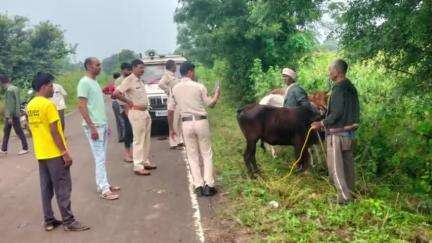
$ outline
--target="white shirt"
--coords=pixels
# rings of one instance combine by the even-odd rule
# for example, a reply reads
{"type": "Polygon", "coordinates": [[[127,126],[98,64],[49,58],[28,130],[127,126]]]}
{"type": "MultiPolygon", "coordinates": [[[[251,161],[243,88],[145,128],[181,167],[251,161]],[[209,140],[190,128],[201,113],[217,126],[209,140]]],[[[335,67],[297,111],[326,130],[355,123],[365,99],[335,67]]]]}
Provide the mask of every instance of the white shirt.
{"type": "Polygon", "coordinates": [[[190,78],[185,77],[177,84],[176,84],[172,90],[173,99],[169,99],[171,104],[168,104],[170,110],[175,110],[175,107],[178,107],[182,117],[192,115],[207,115],[205,108],[207,106],[212,102],[211,98],[207,96],[207,90],[204,85],[191,80],[190,78]]]}
{"type": "Polygon", "coordinates": [[[277,107],[283,107],[284,97],[284,96],[277,94],[269,94],[261,99],[259,103],[261,105],[267,105],[277,107]]]}
{"type": "Polygon", "coordinates": [[[62,110],[66,109],[65,96],[67,96],[67,92],[64,89],[60,84],[54,83],[53,86],[54,91],[53,96],[51,99],[55,104],[57,108],[57,110],[62,110]]]}

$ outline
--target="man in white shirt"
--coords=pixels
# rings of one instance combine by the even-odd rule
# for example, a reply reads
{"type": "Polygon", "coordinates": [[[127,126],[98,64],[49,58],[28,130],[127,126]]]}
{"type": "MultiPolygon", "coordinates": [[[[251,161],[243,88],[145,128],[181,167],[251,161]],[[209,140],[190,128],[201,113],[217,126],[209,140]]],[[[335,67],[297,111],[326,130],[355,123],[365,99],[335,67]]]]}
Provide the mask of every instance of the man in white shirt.
{"type": "MultiPolygon", "coordinates": [[[[182,122],[182,131],[186,148],[186,152],[195,189],[195,193],[199,196],[212,196],[217,193],[213,175],[213,158],[211,146],[210,127],[205,107],[213,108],[218,101],[221,93],[218,86],[213,97],[209,97],[205,86],[195,81],[195,67],[191,62],[186,62],[181,65],[180,70],[182,77],[181,81],[172,89],[172,93],[173,97],[170,101],[168,112],[169,127],[172,128],[174,119],[174,110],[179,108],[182,122]],[[203,163],[204,176],[202,176],[200,162],[201,159],[203,163]]],[[[176,131],[170,128],[171,135],[174,139],[177,136],[176,131]]]]}
{"type": "Polygon", "coordinates": [[[67,93],[63,87],[59,84],[57,83],[53,83],[53,87],[54,93],[52,98],[51,99],[55,104],[59,114],[63,131],[64,133],[65,127],[65,109],[67,108],[66,105],[65,99],[67,95],[67,93]]]}

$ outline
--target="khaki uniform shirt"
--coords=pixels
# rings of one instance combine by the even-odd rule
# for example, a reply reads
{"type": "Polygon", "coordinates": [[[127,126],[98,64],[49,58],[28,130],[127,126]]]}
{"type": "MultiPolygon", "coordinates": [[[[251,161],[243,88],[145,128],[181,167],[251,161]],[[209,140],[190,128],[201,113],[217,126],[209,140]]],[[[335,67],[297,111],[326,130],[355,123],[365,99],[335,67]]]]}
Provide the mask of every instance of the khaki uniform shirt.
{"type": "Polygon", "coordinates": [[[164,90],[166,94],[170,94],[173,87],[179,82],[174,73],[170,71],[167,70],[164,74],[159,83],[159,87],[163,90],[164,90]]]}
{"type": "Polygon", "coordinates": [[[172,90],[173,100],[168,105],[172,110],[174,106],[178,108],[182,117],[193,115],[208,115],[204,107],[207,106],[212,102],[211,98],[207,96],[207,90],[205,86],[192,80],[186,77],[181,79],[181,80],[172,90]]]}
{"type": "Polygon", "coordinates": [[[142,106],[147,108],[148,106],[148,102],[147,95],[144,83],[134,74],[132,72],[132,74],[125,78],[121,83],[116,89],[123,94],[126,95],[129,100],[131,100],[134,105],[137,105],[142,106]]]}

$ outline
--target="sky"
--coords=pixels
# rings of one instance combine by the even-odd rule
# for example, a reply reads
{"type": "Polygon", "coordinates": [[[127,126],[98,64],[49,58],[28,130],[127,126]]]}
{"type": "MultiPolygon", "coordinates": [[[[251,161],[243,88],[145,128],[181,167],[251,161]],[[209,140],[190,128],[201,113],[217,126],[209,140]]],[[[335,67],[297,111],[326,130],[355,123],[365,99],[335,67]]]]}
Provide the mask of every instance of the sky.
{"type": "Polygon", "coordinates": [[[72,57],[72,61],[78,62],[89,56],[94,56],[102,59],[118,52],[123,49],[130,49],[139,53],[143,53],[149,49],[154,49],[160,54],[171,54],[176,48],[176,41],[177,29],[173,19],[178,0],[0,0],[0,13],[6,13],[10,16],[18,15],[27,17],[32,25],[48,20],[53,23],[59,25],[65,32],[66,41],[71,44],[78,44],[77,53],[72,57]]]}

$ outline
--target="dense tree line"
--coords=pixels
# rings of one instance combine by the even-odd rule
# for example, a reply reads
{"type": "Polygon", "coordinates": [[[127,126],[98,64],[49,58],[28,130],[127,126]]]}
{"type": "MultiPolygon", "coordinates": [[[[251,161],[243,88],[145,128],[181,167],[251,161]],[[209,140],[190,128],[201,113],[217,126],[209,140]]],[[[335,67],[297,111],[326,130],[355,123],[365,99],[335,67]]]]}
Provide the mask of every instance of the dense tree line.
{"type": "Polygon", "coordinates": [[[174,19],[179,25],[178,43],[179,47],[178,52],[182,52],[188,57],[208,65],[210,65],[217,59],[225,61],[229,67],[227,75],[229,82],[225,83],[227,90],[232,90],[231,94],[240,100],[249,101],[254,100],[253,84],[248,77],[256,57],[260,59],[265,69],[276,64],[287,65],[296,67],[300,58],[314,47],[315,41],[314,35],[309,25],[314,21],[318,21],[321,16],[320,4],[323,0],[294,0],[288,1],[284,0],[262,1],[236,0],[221,1],[205,0],[181,0],[174,19]]]}
{"type": "Polygon", "coordinates": [[[406,91],[411,91],[415,93],[426,93],[432,91],[432,1],[412,0],[394,0],[390,1],[378,0],[354,0],[350,1],[346,9],[342,9],[342,14],[339,19],[342,27],[339,34],[341,38],[342,47],[346,50],[346,54],[354,60],[364,60],[375,59],[376,63],[391,71],[394,71],[405,74],[408,78],[402,80],[402,88],[406,91]]]}
{"type": "Polygon", "coordinates": [[[70,46],[65,42],[64,33],[58,26],[48,22],[42,22],[34,26],[30,26],[27,19],[19,16],[11,17],[5,14],[0,14],[0,73],[6,74],[11,78],[20,86],[25,87],[29,87],[32,78],[38,71],[42,70],[56,74],[65,64],[67,61],[66,57],[70,54],[74,52],[74,48],[70,46]]]}
{"type": "Polygon", "coordinates": [[[249,78],[255,58],[260,60],[265,71],[271,66],[290,66],[296,68],[304,56],[312,51],[316,45],[313,23],[319,22],[323,12],[332,13],[338,24],[332,28],[346,57],[353,61],[373,60],[388,70],[401,74],[401,87],[408,91],[430,91],[432,86],[432,7],[432,1],[410,0],[395,0],[391,1],[377,0],[356,0],[345,2],[318,0],[282,0],[264,1],[233,0],[225,1],[199,0],[181,0],[174,19],[179,25],[178,43],[180,52],[191,58],[209,66],[213,65],[215,60],[224,60],[228,65],[229,88],[234,94],[242,94],[243,101],[250,101],[254,98],[253,91],[253,81],[249,78]]]}
{"type": "Polygon", "coordinates": [[[130,62],[134,59],[139,57],[139,54],[134,52],[134,51],[126,49],[124,49],[119,52],[120,53],[116,53],[102,60],[102,65],[103,71],[107,74],[111,74],[114,72],[119,71],[121,63],[126,62],[130,62]]]}

